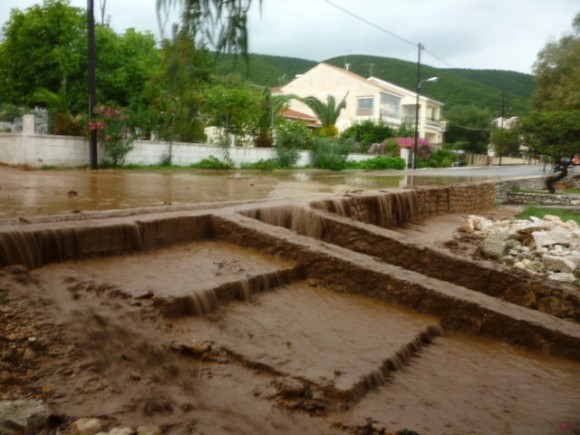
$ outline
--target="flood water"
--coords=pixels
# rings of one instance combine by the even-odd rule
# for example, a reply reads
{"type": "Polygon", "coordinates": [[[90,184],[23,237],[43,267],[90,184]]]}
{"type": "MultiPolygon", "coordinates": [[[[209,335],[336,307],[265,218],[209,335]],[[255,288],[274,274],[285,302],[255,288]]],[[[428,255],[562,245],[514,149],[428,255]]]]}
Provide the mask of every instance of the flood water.
{"type": "Polygon", "coordinates": [[[390,189],[423,185],[446,184],[527,175],[542,175],[540,166],[497,167],[469,169],[465,168],[452,168],[441,170],[357,172],[337,172],[306,170],[265,172],[170,170],[101,170],[97,171],[81,170],[25,170],[0,166],[0,218],[106,210],[152,207],[167,205],[209,203],[309,196],[318,194],[339,193],[363,189],[390,189]]]}

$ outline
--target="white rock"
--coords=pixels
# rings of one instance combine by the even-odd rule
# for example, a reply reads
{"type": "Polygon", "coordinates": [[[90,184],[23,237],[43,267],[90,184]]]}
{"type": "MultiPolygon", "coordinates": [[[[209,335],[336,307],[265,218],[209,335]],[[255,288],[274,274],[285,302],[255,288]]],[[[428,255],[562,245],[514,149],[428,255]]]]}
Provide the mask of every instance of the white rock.
{"type": "Polygon", "coordinates": [[[549,275],[548,274],[548,279],[556,281],[563,282],[574,283],[575,279],[574,275],[571,273],[554,273],[549,275]]]}
{"type": "Polygon", "coordinates": [[[117,427],[119,428],[114,428],[109,431],[107,435],[135,435],[135,430],[129,427],[117,427]]]}
{"type": "Polygon", "coordinates": [[[542,247],[556,245],[560,244],[563,245],[567,245],[573,241],[574,237],[574,234],[562,227],[557,227],[553,229],[548,231],[537,231],[532,233],[535,242],[537,247],[542,247]]]}
{"type": "Polygon", "coordinates": [[[487,231],[493,227],[493,223],[489,220],[483,217],[479,216],[473,216],[473,225],[475,230],[480,231],[487,231]]]}
{"type": "Polygon", "coordinates": [[[572,273],[576,267],[575,263],[565,257],[554,256],[548,255],[543,256],[543,262],[546,268],[549,270],[556,272],[568,273],[572,273]]]}
{"type": "Polygon", "coordinates": [[[460,226],[459,231],[470,233],[474,232],[473,216],[469,215],[471,216],[468,216],[462,225],[460,226]]]}
{"type": "Polygon", "coordinates": [[[506,243],[509,237],[509,233],[506,230],[492,231],[482,242],[480,246],[482,251],[485,256],[492,258],[499,258],[503,256],[506,250],[506,243]]]}
{"type": "Polygon", "coordinates": [[[545,215],[543,219],[546,221],[554,222],[555,223],[561,225],[563,224],[563,222],[559,216],[551,215],[547,215],[549,214],[545,215]]]}
{"type": "Polygon", "coordinates": [[[577,222],[573,220],[569,220],[564,223],[564,225],[565,227],[572,230],[576,230],[579,228],[577,222]]]}
{"type": "Polygon", "coordinates": [[[526,269],[526,267],[523,262],[516,262],[513,267],[519,269],[526,269]]]}
{"type": "Polygon", "coordinates": [[[82,418],[77,420],[71,424],[71,431],[73,435],[92,435],[96,434],[101,431],[104,425],[102,421],[98,419],[94,418],[82,418]]]}

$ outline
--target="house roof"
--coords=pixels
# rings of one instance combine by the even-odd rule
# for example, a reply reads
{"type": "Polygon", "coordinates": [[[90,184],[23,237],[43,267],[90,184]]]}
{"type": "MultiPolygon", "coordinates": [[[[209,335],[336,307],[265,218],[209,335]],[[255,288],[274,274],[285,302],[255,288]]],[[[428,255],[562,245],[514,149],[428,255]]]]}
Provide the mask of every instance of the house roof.
{"type": "Polygon", "coordinates": [[[320,125],[317,118],[313,116],[292,109],[288,109],[281,113],[285,118],[303,121],[307,123],[308,126],[319,127],[320,125]]]}
{"type": "MultiPolygon", "coordinates": [[[[402,96],[416,96],[416,92],[375,77],[365,78],[353,72],[337,66],[322,62],[313,68],[321,66],[333,69],[342,74],[347,75],[356,80],[372,86],[381,91],[386,91],[386,92],[399,94],[402,96]]],[[[444,103],[427,97],[420,94],[420,98],[442,106],[444,103]]],[[[271,89],[280,92],[285,86],[273,88],[271,89]]]]}

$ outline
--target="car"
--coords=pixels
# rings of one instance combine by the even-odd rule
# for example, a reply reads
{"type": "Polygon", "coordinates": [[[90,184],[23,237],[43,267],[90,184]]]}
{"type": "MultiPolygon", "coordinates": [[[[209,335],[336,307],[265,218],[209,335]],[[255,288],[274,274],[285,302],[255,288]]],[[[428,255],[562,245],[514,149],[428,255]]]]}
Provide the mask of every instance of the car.
{"type": "Polygon", "coordinates": [[[572,164],[575,165],[580,165],[580,154],[576,154],[573,158],[572,160],[572,164]]]}

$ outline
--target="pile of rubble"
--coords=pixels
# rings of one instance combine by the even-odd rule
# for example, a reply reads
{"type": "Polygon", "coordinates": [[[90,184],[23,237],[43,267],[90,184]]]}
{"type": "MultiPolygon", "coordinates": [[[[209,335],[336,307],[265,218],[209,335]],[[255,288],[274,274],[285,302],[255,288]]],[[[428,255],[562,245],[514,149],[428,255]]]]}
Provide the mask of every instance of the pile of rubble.
{"type": "Polygon", "coordinates": [[[459,230],[478,236],[482,239],[478,249],[485,257],[499,261],[506,265],[558,281],[580,284],[580,229],[577,223],[572,220],[564,222],[557,216],[547,215],[542,219],[533,216],[528,220],[518,220],[513,218],[499,221],[492,221],[483,217],[470,215],[459,230]]]}

